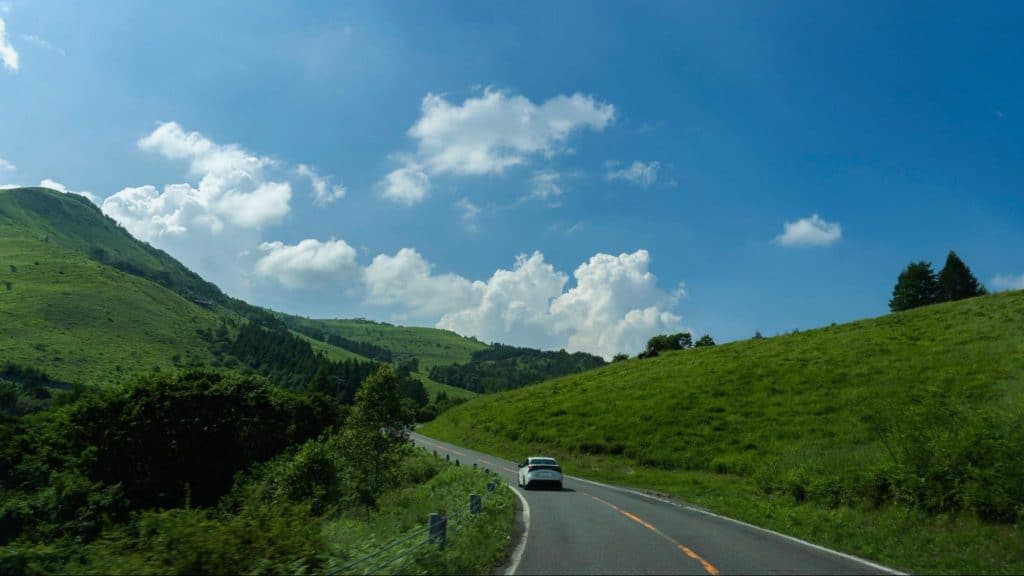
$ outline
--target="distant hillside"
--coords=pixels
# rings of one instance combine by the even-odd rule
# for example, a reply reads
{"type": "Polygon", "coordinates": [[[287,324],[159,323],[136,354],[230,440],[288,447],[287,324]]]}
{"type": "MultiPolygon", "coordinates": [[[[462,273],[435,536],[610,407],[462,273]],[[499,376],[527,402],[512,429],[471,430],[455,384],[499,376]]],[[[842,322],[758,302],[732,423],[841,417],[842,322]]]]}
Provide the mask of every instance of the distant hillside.
{"type": "Polygon", "coordinates": [[[450,331],[432,328],[399,326],[359,319],[335,319],[327,320],[311,319],[281,314],[283,321],[292,329],[315,338],[326,339],[333,335],[347,340],[365,343],[390,351],[393,361],[399,363],[417,358],[419,371],[428,372],[434,366],[470,361],[473,352],[485,349],[487,345],[474,339],[464,337],[450,331]]]}
{"type": "Polygon", "coordinates": [[[481,396],[446,413],[422,428],[425,434],[513,459],[534,453],[557,454],[568,471],[668,492],[723,512],[923,572],[1020,572],[1024,567],[1024,534],[1011,527],[1024,519],[1024,351],[1024,290],[940,304],[862,321],[783,336],[661,354],[658,358],[630,360],[506,393],[481,396]]]}
{"type": "Polygon", "coordinates": [[[434,380],[480,393],[509,390],[540,382],[544,380],[597,368],[607,364],[602,358],[582,352],[570,353],[563,351],[547,351],[497,344],[493,344],[485,349],[473,352],[469,363],[435,366],[428,372],[434,380]]]}
{"type": "MultiPolygon", "coordinates": [[[[42,188],[0,190],[0,361],[38,368],[56,380],[91,385],[118,381],[135,374],[204,365],[238,364],[224,356],[239,327],[251,319],[268,327],[279,321],[275,313],[227,296],[164,252],[139,241],[83,197],[42,188]]],[[[411,361],[415,352],[424,351],[424,365],[465,358],[464,350],[484,345],[441,330],[395,327],[387,341],[400,361],[411,361]]],[[[391,361],[392,350],[373,345],[377,333],[339,330],[338,334],[355,334],[361,340],[334,338],[352,350],[295,332],[296,336],[333,361],[391,361]]],[[[443,390],[451,397],[471,397],[473,393],[434,382],[424,373],[418,374],[433,396],[443,390]]],[[[327,321],[344,327],[349,321],[327,321]]]]}
{"type": "Polygon", "coordinates": [[[450,331],[432,328],[399,326],[360,319],[341,320],[310,319],[286,314],[278,314],[282,321],[294,331],[314,340],[322,342],[330,342],[351,352],[359,351],[372,358],[386,358],[399,365],[412,362],[413,374],[423,382],[432,397],[442,390],[451,398],[472,398],[476,393],[468,389],[437,382],[428,375],[433,367],[469,361],[475,351],[486,349],[486,345],[474,339],[464,337],[450,331]]]}

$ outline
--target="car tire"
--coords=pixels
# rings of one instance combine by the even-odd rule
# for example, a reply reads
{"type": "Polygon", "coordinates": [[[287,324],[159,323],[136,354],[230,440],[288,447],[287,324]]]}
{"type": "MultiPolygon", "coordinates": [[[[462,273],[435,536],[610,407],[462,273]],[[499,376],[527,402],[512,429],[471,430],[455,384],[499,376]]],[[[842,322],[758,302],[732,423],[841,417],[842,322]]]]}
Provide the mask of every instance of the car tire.
{"type": "Polygon", "coordinates": [[[558,482],[556,486],[556,488],[558,491],[562,491],[563,489],[563,484],[562,482],[558,482]]]}

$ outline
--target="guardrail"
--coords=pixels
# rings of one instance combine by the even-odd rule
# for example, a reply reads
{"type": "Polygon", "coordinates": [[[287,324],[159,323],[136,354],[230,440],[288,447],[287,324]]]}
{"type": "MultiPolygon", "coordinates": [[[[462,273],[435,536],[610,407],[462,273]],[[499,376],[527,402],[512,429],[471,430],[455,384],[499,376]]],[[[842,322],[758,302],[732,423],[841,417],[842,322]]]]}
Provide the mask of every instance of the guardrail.
{"type": "Polygon", "coordinates": [[[443,550],[446,546],[450,535],[456,538],[459,532],[474,523],[483,509],[484,504],[496,493],[499,487],[504,485],[497,475],[484,468],[485,473],[492,476],[483,495],[470,494],[465,505],[456,512],[448,515],[437,513],[429,514],[426,524],[418,527],[383,545],[374,551],[325,571],[325,576],[401,573],[430,553],[443,550]]]}

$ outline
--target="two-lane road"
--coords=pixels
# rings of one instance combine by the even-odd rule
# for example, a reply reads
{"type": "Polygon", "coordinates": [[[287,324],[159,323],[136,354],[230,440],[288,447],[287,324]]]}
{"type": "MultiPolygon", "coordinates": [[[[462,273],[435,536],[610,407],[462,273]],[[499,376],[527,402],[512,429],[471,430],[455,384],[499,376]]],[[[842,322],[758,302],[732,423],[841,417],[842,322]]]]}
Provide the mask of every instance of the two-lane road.
{"type": "MultiPolygon", "coordinates": [[[[779,574],[892,574],[897,572],[879,565],[795,539],[712,514],[694,507],[664,500],[630,490],[565,475],[563,491],[519,490],[527,503],[523,516],[525,545],[511,560],[508,570],[516,574],[779,574]]],[[[485,467],[497,472],[512,486],[516,486],[517,472],[515,463],[412,433],[412,440],[418,445],[459,460],[461,464],[485,467]]]]}

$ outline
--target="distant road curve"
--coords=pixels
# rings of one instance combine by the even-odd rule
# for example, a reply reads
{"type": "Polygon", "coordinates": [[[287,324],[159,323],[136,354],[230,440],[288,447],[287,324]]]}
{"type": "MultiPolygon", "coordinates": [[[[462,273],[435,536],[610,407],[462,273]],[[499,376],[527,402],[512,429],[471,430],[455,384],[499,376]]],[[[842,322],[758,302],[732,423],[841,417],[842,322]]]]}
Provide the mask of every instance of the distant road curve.
{"type": "MultiPolygon", "coordinates": [[[[701,510],[627,489],[565,475],[563,491],[520,491],[529,509],[529,525],[523,527],[526,544],[501,572],[509,574],[694,574],[698,575],[757,574],[902,574],[884,566],[701,510]]],[[[418,445],[459,460],[462,465],[475,465],[496,471],[512,486],[517,485],[516,463],[438,441],[413,432],[411,438],[418,445]]]]}

